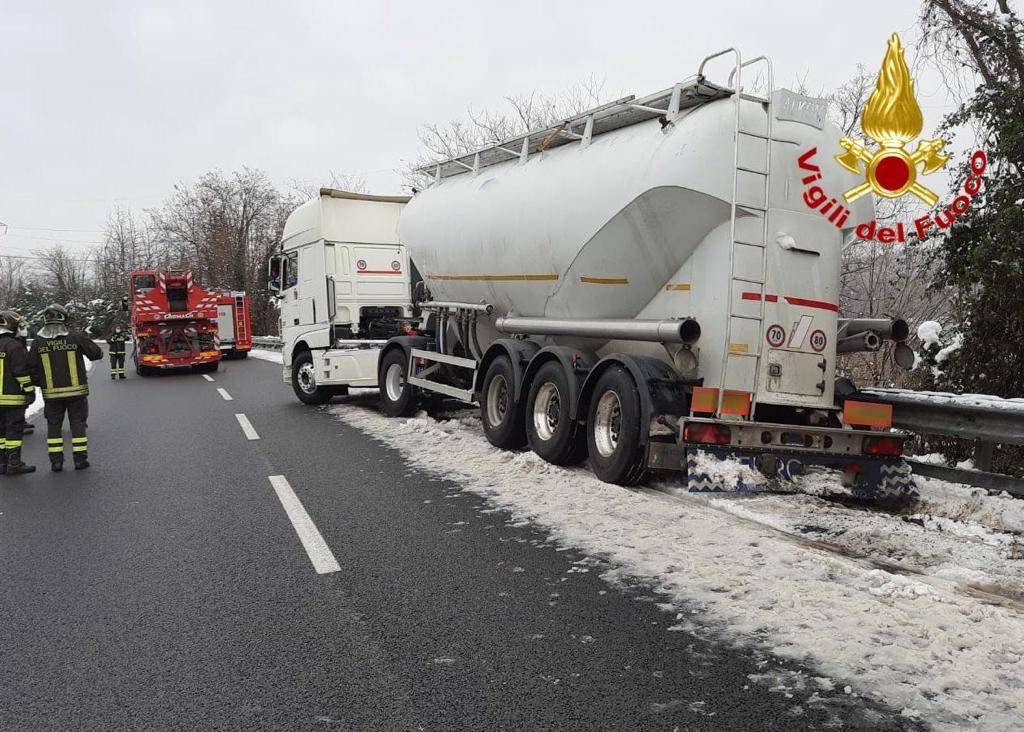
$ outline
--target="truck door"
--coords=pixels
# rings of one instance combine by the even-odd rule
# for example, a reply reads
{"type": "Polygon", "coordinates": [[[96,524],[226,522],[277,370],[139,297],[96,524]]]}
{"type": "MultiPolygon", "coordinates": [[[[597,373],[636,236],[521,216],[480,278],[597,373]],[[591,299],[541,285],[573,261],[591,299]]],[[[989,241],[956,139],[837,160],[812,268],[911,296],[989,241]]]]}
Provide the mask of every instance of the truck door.
{"type": "Polygon", "coordinates": [[[328,316],[326,278],[323,242],[316,242],[302,247],[288,254],[284,266],[284,281],[282,293],[282,327],[289,328],[307,326],[327,322],[328,316]]]}

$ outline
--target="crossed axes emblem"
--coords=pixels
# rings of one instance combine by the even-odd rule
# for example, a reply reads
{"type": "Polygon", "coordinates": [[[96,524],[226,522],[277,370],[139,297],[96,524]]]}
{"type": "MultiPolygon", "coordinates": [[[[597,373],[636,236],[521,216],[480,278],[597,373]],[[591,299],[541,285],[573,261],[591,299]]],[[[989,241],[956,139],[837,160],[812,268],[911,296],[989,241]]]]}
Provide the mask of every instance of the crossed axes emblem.
{"type": "Polygon", "coordinates": [[[884,197],[895,198],[907,193],[913,194],[931,208],[938,202],[938,195],[917,181],[917,166],[923,163],[920,175],[928,175],[943,167],[950,157],[941,153],[946,144],[942,139],[921,140],[915,152],[908,154],[901,144],[890,142],[872,154],[862,142],[844,136],[839,142],[845,152],[834,157],[845,169],[867,178],[864,182],[846,191],[843,196],[847,202],[853,202],[871,190],[884,197]],[[881,165],[888,173],[885,183],[878,181],[878,170],[881,165]],[[866,169],[861,169],[860,162],[866,164],[866,169]],[[896,185],[892,180],[904,182],[896,185]]]}

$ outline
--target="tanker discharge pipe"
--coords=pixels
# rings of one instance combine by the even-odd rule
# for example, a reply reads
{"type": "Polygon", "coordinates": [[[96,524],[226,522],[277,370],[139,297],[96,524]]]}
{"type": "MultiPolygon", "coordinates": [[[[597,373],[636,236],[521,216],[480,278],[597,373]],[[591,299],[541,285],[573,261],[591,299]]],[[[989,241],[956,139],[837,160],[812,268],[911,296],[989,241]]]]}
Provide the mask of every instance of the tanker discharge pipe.
{"type": "Polygon", "coordinates": [[[563,336],[609,340],[624,340],[682,344],[691,345],[699,339],[701,332],[698,322],[691,318],[655,320],[619,319],[575,319],[502,316],[495,320],[495,327],[500,333],[540,336],[563,336]]]}

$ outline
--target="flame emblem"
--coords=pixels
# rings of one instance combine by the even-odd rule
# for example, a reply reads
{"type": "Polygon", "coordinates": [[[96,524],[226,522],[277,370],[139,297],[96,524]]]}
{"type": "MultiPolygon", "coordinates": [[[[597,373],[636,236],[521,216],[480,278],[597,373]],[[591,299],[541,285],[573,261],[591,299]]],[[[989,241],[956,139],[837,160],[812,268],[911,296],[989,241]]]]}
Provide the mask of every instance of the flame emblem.
{"type": "Polygon", "coordinates": [[[864,109],[861,120],[862,130],[880,146],[873,152],[858,140],[842,137],[839,144],[845,151],[834,158],[846,169],[865,177],[865,182],[843,193],[845,200],[850,203],[871,191],[882,197],[897,198],[909,192],[931,207],[938,203],[938,195],[917,181],[918,175],[927,175],[941,169],[950,158],[942,153],[945,144],[941,139],[921,140],[913,154],[903,148],[921,133],[923,122],[921,110],[914,95],[914,83],[911,79],[898,34],[892,33],[876,85],[864,109]]]}

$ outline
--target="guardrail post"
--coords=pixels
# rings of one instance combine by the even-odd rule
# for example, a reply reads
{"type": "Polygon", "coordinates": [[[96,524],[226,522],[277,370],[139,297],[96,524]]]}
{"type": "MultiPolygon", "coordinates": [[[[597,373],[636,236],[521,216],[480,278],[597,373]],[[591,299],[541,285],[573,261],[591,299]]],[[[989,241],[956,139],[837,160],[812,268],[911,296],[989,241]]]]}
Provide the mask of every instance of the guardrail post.
{"type": "Polygon", "coordinates": [[[992,470],[993,456],[995,444],[991,442],[978,440],[975,445],[974,460],[974,469],[988,472],[992,470]]]}

